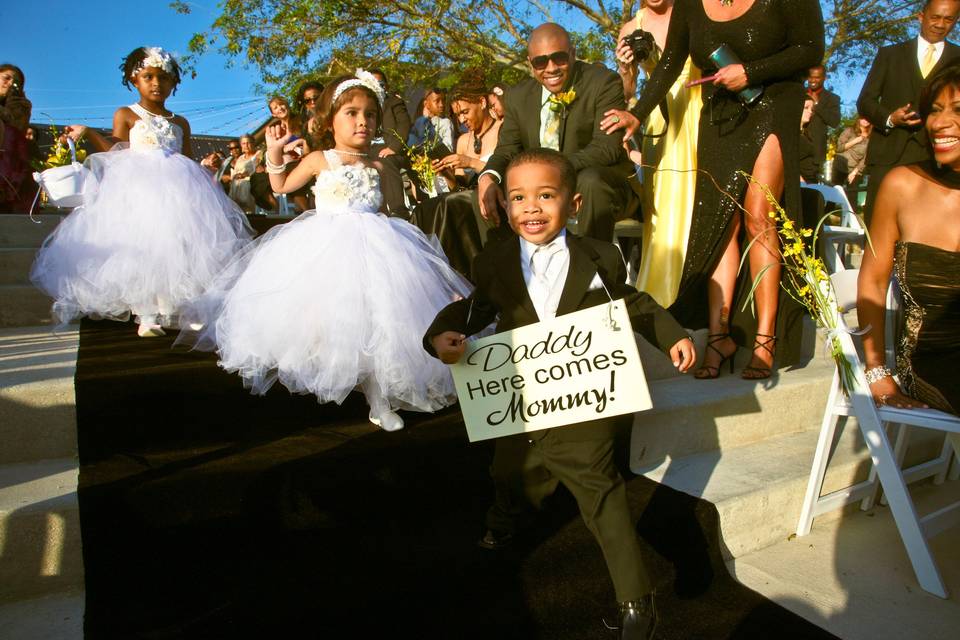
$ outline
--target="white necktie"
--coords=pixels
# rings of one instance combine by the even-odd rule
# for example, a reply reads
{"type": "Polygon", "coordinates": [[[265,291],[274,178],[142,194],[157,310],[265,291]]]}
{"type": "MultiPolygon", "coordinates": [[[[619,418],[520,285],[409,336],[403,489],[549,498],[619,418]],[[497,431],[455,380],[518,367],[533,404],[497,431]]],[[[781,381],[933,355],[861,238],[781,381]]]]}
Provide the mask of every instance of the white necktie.
{"type": "Polygon", "coordinates": [[[550,268],[555,258],[563,249],[559,241],[555,241],[538,247],[531,256],[531,278],[528,291],[535,308],[541,320],[556,316],[556,305],[551,303],[560,293],[555,291],[553,286],[555,278],[550,276],[550,268]]]}
{"type": "Polygon", "coordinates": [[[932,70],[936,62],[934,58],[936,49],[934,45],[928,43],[921,65],[921,73],[924,78],[926,78],[932,70]]]}

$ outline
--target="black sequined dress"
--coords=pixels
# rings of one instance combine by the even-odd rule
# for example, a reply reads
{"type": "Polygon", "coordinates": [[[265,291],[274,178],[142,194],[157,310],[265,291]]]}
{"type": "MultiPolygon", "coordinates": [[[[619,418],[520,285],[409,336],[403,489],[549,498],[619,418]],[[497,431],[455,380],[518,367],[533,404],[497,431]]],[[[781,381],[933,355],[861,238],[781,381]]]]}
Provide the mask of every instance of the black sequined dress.
{"type": "Polygon", "coordinates": [[[902,294],[904,320],[896,350],[897,369],[903,391],[910,396],[922,401],[935,408],[957,414],[960,409],[960,377],[956,373],[957,364],[960,359],[960,253],[914,242],[897,242],[895,253],[895,275],[902,294]]]}
{"type": "MultiPolygon", "coordinates": [[[[795,219],[800,219],[798,141],[804,92],[802,81],[809,67],[821,63],[824,50],[824,24],[818,0],[757,0],[741,17],[723,22],[712,21],[704,11],[703,0],[675,0],[665,51],[632,112],[642,121],[659,104],[682,69],[688,54],[705,77],[716,72],[718,66],[709,59],[711,52],[726,43],[742,61],[750,86],[763,88],[763,96],[751,106],[743,106],[734,93],[705,83],[698,144],[698,175],[695,204],[678,298],[670,310],[685,326],[693,328],[706,325],[706,284],[720,257],[729,223],[740,209],[722,190],[741,203],[748,184],[740,172],[752,173],[761,148],[769,136],[776,135],[781,145],[785,175],[784,209],[795,219]]],[[[732,322],[741,328],[740,337],[752,340],[751,319],[731,317],[732,322]]],[[[781,346],[795,329],[777,319],[781,346]]],[[[742,300],[749,287],[739,286],[739,294],[742,300]]],[[[798,322],[795,314],[789,324],[798,322]]]]}

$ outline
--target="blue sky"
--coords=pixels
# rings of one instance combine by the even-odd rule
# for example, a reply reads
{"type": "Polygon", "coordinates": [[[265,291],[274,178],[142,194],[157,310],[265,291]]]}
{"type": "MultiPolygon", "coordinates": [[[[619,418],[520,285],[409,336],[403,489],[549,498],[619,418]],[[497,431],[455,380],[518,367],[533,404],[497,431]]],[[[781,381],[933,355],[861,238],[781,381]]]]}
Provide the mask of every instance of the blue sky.
{"type": "MultiPolygon", "coordinates": [[[[97,126],[110,126],[115,108],[137,101],[138,96],[121,85],[121,74],[118,67],[124,56],[138,46],[157,45],[174,52],[185,52],[192,33],[206,30],[215,17],[216,0],[190,2],[193,14],[181,15],[169,9],[169,0],[29,0],[20,3],[10,0],[0,10],[4,30],[0,59],[23,68],[26,78],[26,94],[33,104],[33,122],[79,123],[97,126]]],[[[252,92],[258,77],[254,71],[237,64],[229,68],[227,58],[211,53],[200,59],[195,79],[185,78],[174,96],[167,101],[168,108],[185,115],[196,133],[237,135],[253,128],[269,115],[264,99],[252,92]]]]}
{"type": "MultiPolygon", "coordinates": [[[[122,58],[138,45],[158,45],[174,52],[185,52],[192,33],[207,30],[216,16],[217,0],[189,2],[193,13],[183,16],[170,9],[168,0],[35,0],[23,2],[8,0],[0,11],[0,19],[5,26],[0,59],[19,65],[26,74],[26,93],[34,105],[33,121],[38,122],[79,123],[97,126],[109,126],[116,107],[137,101],[137,95],[122,86],[118,66],[122,58]]],[[[264,98],[255,94],[253,89],[258,79],[255,72],[214,52],[206,55],[198,62],[196,79],[186,78],[166,106],[187,116],[194,132],[235,136],[252,129],[268,116],[264,98]]],[[[853,108],[864,79],[862,74],[849,79],[838,77],[828,80],[827,86],[841,95],[845,112],[853,108]]]]}

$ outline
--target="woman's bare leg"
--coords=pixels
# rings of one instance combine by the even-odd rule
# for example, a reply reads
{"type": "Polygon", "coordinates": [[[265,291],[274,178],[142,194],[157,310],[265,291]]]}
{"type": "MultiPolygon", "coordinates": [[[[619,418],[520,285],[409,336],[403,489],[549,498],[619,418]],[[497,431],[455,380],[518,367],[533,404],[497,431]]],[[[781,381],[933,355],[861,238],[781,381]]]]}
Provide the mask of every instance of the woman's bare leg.
{"type": "MultiPolygon", "coordinates": [[[[745,214],[744,221],[748,243],[752,241],[748,255],[751,279],[755,280],[760,273],[764,275],[755,290],[754,299],[757,318],[758,342],[754,343],[753,357],[743,376],[748,379],[768,378],[766,370],[772,368],[774,344],[771,340],[765,349],[759,345],[768,341],[762,336],[774,336],[776,324],[781,276],[781,259],[779,238],[777,234],[775,220],[768,215],[774,209],[767,199],[765,191],[758,185],[751,183],[748,187],[744,201],[745,214]]],[[[761,185],[765,185],[776,198],[780,199],[784,188],[784,174],[783,159],[779,140],[774,134],[766,139],[755,164],[752,177],[761,185]]]]}
{"type": "Polygon", "coordinates": [[[736,350],[736,345],[729,336],[729,315],[732,306],[740,258],[739,242],[740,216],[735,215],[728,228],[726,245],[719,261],[708,282],[708,308],[709,336],[702,366],[693,373],[697,379],[709,379],[717,376],[723,359],[732,356],[736,350]]]}

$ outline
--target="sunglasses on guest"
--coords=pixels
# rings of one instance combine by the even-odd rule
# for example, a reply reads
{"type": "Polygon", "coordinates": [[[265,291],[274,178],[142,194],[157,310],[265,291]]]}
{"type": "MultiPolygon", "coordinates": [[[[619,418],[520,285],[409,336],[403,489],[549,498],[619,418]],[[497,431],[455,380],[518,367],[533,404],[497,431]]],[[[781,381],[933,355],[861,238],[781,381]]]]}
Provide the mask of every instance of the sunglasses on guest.
{"type": "Polygon", "coordinates": [[[557,66],[564,66],[569,64],[570,60],[570,54],[566,51],[557,51],[550,54],[537,56],[530,59],[531,66],[536,70],[542,70],[546,68],[551,61],[557,66]]]}

